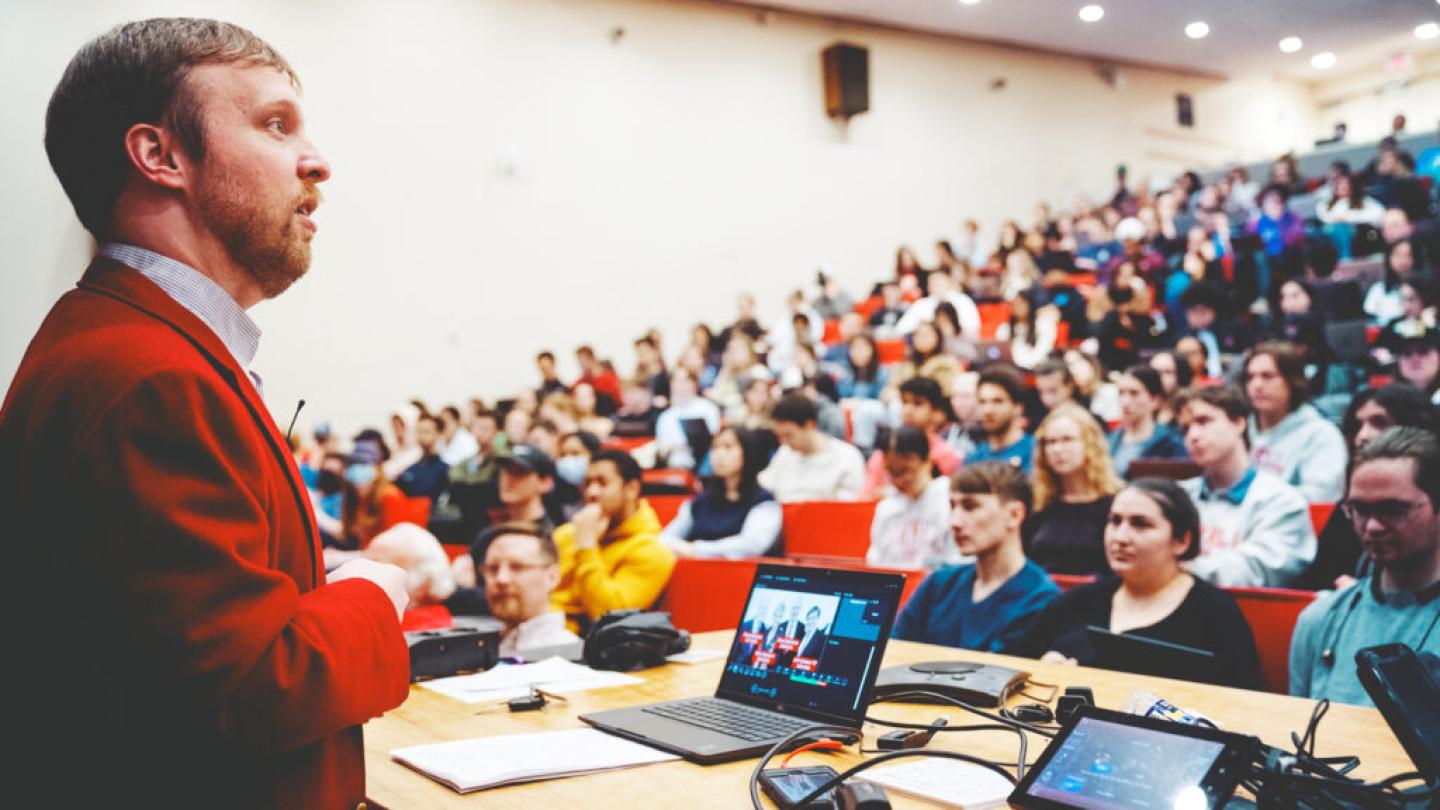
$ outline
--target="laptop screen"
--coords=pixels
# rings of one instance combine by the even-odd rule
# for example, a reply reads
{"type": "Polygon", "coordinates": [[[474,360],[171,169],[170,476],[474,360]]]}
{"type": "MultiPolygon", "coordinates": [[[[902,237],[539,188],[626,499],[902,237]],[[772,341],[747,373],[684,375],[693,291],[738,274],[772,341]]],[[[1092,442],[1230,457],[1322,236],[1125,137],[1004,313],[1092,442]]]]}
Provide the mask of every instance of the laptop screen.
{"type": "Polygon", "coordinates": [[[901,575],[777,565],[760,565],[719,684],[718,695],[779,710],[821,714],[857,723],[864,713],[902,593],[904,579],[901,575]]]}

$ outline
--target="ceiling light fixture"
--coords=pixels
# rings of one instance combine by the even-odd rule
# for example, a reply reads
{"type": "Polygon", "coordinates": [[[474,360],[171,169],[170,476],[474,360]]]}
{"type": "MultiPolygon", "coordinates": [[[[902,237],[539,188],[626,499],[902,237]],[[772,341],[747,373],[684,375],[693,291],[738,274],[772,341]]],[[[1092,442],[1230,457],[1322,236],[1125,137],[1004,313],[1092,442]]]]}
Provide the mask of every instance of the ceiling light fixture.
{"type": "Polygon", "coordinates": [[[1337,61],[1335,54],[1331,52],[1322,52],[1314,55],[1311,59],[1311,63],[1312,67],[1322,70],[1328,69],[1334,66],[1337,61]]]}
{"type": "Polygon", "coordinates": [[[1415,27],[1413,32],[1415,37],[1422,40],[1430,40],[1440,36],[1440,24],[1433,22],[1428,22],[1415,27]]]}
{"type": "Polygon", "coordinates": [[[962,5],[971,6],[979,4],[980,0],[957,0],[962,5]]]}
{"type": "Polygon", "coordinates": [[[1195,21],[1186,25],[1184,30],[1187,37],[1194,39],[1201,39],[1207,36],[1210,32],[1210,28],[1207,23],[1200,21],[1195,21]]]}
{"type": "Polygon", "coordinates": [[[1079,9],[1078,15],[1081,20],[1088,23],[1096,22],[1103,18],[1105,11],[1100,5],[1090,4],[1079,9]]]}
{"type": "Polygon", "coordinates": [[[1301,38],[1294,36],[1290,36],[1284,38],[1279,41],[1279,48],[1282,52],[1289,53],[1297,52],[1302,49],[1303,45],[1301,38]]]}

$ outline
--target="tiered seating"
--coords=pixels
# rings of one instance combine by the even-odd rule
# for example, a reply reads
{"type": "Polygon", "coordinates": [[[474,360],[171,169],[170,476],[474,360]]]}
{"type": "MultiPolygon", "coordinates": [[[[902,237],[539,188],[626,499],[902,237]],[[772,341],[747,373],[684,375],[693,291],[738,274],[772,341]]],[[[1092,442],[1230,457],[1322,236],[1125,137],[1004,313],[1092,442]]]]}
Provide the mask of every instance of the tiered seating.
{"type": "Polygon", "coordinates": [[[1288,664],[1290,641],[1300,612],[1317,597],[1314,592],[1273,588],[1225,588],[1227,592],[1234,596],[1253,633],[1259,655],[1262,687],[1268,691],[1284,694],[1288,692],[1288,664]]]}
{"type": "Polygon", "coordinates": [[[785,555],[789,557],[805,556],[847,559],[864,561],[870,543],[870,528],[877,502],[871,501],[843,502],[834,501],[788,502],[783,505],[783,532],[785,555]]]}

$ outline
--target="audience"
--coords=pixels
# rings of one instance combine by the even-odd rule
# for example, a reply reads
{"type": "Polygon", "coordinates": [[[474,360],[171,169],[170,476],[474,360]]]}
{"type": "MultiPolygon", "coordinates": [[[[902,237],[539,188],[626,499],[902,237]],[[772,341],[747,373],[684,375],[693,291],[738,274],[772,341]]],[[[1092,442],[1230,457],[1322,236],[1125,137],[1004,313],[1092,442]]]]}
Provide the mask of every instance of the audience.
{"type": "Polygon", "coordinates": [[[764,442],[756,431],[727,426],[715,436],[710,454],[713,473],[706,481],[704,491],[682,505],[676,516],[663,532],[661,540],[679,558],[739,558],[766,555],[779,540],[783,513],[775,497],[758,483],[758,476],[767,461],[764,442]]]}
{"type": "Polygon", "coordinates": [[[793,393],[782,398],[774,407],[771,415],[780,446],[759,478],[760,484],[782,502],[809,500],[833,500],[848,501],[858,499],[864,482],[864,459],[854,446],[823,433],[818,428],[819,408],[813,400],[803,394],[793,393]]]}
{"type": "Polygon", "coordinates": [[[1347,456],[1344,441],[1337,427],[1328,421],[1311,405],[1305,402],[1308,385],[1305,374],[1305,357],[1289,343],[1268,340],[1251,351],[1244,364],[1245,389],[1251,412],[1248,431],[1254,465],[1295,487],[1311,503],[1334,503],[1342,497],[1347,456]]]}
{"type": "Polygon", "coordinates": [[[1122,486],[1112,467],[1102,431],[1089,412],[1074,403],[1063,403],[1050,412],[1035,434],[1038,452],[1033,479],[1034,514],[1027,527],[1026,556],[1049,573],[1093,574],[1106,571],[1103,535],[1113,496],[1122,486]]]}
{"type": "Polygon", "coordinates": [[[911,304],[895,326],[896,332],[902,335],[912,334],[922,322],[934,321],[937,308],[942,304],[948,303],[953,307],[959,327],[959,334],[969,336],[972,340],[980,335],[981,321],[978,309],[973,300],[963,292],[956,289],[950,275],[936,270],[927,276],[927,295],[911,304]]]}
{"type": "Polygon", "coordinates": [[[1248,587],[1289,587],[1316,556],[1316,541],[1307,503],[1298,491],[1275,476],[1252,465],[1247,445],[1248,409],[1241,391],[1229,385],[1187,389],[1178,402],[1178,417],[1190,457],[1203,469],[1201,475],[1181,483],[1200,511],[1202,531],[1200,556],[1188,563],[1191,573],[1216,585],[1248,587]]]}
{"type": "Polygon", "coordinates": [[[553,534],[559,555],[560,578],[552,593],[551,605],[567,614],[567,626],[573,631],[583,630],[610,610],[653,607],[667,583],[676,558],[658,539],[662,528],[651,506],[641,498],[641,470],[633,458],[623,451],[603,450],[592,457],[583,486],[585,505],[568,524],[560,526],[553,534]]]}
{"type": "Polygon", "coordinates": [[[934,568],[959,561],[960,556],[951,533],[949,478],[934,476],[930,455],[932,442],[921,428],[906,425],[890,433],[880,452],[893,492],[877,503],[870,531],[871,541],[866,557],[867,564],[895,568],[934,568]]]}
{"type": "Polygon", "coordinates": [[[678,366],[669,376],[670,406],[659,414],[655,430],[656,456],[664,461],[663,466],[676,469],[693,470],[702,459],[697,459],[684,426],[687,420],[697,420],[704,425],[705,432],[712,436],[720,429],[721,419],[720,409],[710,400],[699,396],[697,382],[689,370],[678,366]]]}
{"type": "Polygon", "coordinates": [[[553,606],[552,593],[559,585],[561,578],[558,549],[550,534],[530,523],[504,523],[488,529],[482,566],[485,599],[490,614],[502,624],[498,653],[501,658],[534,660],[557,647],[577,644],[581,639],[566,627],[566,614],[553,606]]]}
{"type": "Polygon", "coordinates": [[[1187,456],[1182,436],[1169,424],[1160,423],[1156,418],[1166,401],[1161,375],[1150,365],[1131,365],[1120,377],[1117,383],[1121,414],[1120,425],[1108,435],[1108,449],[1116,474],[1126,478],[1131,462],[1138,459],[1183,459],[1187,456]]]}
{"type": "MultiPolygon", "coordinates": [[[[1433,433],[1440,432],[1440,415],[1422,392],[1406,384],[1393,384],[1375,388],[1363,389],[1354,396],[1342,419],[1342,432],[1351,458],[1383,431],[1393,427],[1414,427],[1433,433]]],[[[1316,558],[1296,587],[1318,590],[1347,585],[1359,572],[1358,568],[1363,556],[1358,534],[1351,520],[1339,509],[1335,509],[1319,533],[1316,558]]]]}
{"type": "MultiPolygon", "coordinates": [[[[907,380],[899,386],[901,409],[901,426],[920,429],[929,441],[928,460],[938,469],[940,476],[947,476],[960,467],[961,457],[945,440],[942,434],[944,428],[955,421],[950,402],[937,381],[918,375],[907,380]]],[[[877,449],[868,461],[861,499],[871,499],[884,496],[893,488],[887,474],[888,464],[883,449],[877,449]]]]}
{"type": "Polygon", "coordinates": [[[1201,551],[1201,519],[1192,501],[1177,484],[1164,479],[1142,478],[1127,485],[1115,498],[1105,523],[1103,542],[1106,565],[1115,575],[1074,587],[1051,602],[1014,652],[1048,661],[1110,668],[1116,664],[1098,658],[1087,631],[1092,626],[1121,634],[1129,634],[1208,651],[1216,655],[1213,672],[1191,674],[1195,679],[1250,689],[1259,688],[1259,662],[1254,638],[1233,597],[1185,570],[1186,561],[1194,560],[1201,551]]]}
{"type": "Polygon", "coordinates": [[[344,476],[346,485],[342,509],[342,537],[338,547],[345,549],[364,549],[375,536],[406,519],[410,511],[404,493],[386,477],[383,465],[386,449],[377,432],[370,431],[374,438],[359,438],[347,460],[344,476]]]}
{"type": "Polygon", "coordinates": [[[1005,652],[1020,641],[1039,614],[1060,592],[1041,568],[1025,558],[1020,531],[1029,514],[1032,490],[1023,473],[1014,466],[997,461],[966,465],[954,475],[951,485],[951,528],[960,553],[974,557],[974,562],[947,566],[928,575],[903,608],[893,627],[894,638],[990,652],[1005,652]]]}
{"type": "Polygon", "coordinates": [[[981,373],[978,381],[977,395],[980,426],[985,434],[984,441],[979,442],[966,459],[967,463],[998,460],[1014,465],[1025,475],[1030,474],[1034,444],[1033,436],[1025,432],[1023,423],[1025,390],[1023,380],[1016,370],[994,364],[981,373]]]}
{"type": "Polygon", "coordinates": [[[1324,593],[1301,613],[1295,628],[1290,649],[1290,693],[1302,697],[1369,706],[1374,704],[1358,679],[1355,655],[1360,649],[1386,643],[1403,643],[1416,651],[1440,655],[1440,504],[1440,440],[1430,431],[1400,426],[1385,431],[1357,451],[1350,471],[1347,497],[1341,508],[1357,533],[1374,571],[1342,589],[1324,593]]]}
{"type": "Polygon", "coordinates": [[[407,496],[435,499],[449,488],[449,465],[439,456],[439,445],[441,437],[440,420],[433,416],[425,415],[418,419],[415,426],[416,445],[420,452],[420,458],[403,471],[394,482],[407,496]]]}

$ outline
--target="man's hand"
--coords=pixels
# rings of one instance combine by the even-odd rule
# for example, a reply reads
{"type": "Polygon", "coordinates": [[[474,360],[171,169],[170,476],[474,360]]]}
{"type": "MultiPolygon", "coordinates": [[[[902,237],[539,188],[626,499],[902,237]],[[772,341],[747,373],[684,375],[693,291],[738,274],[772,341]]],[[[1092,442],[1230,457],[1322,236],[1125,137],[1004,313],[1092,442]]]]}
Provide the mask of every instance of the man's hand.
{"type": "Polygon", "coordinates": [[[400,567],[367,559],[357,559],[340,566],[328,575],[328,582],[332,583],[347,579],[356,578],[368,580],[379,586],[389,598],[397,611],[397,618],[402,618],[409,601],[407,573],[400,567]]]}
{"type": "Polygon", "coordinates": [[[572,519],[574,546],[578,549],[593,549],[598,548],[599,542],[609,527],[609,521],[598,504],[588,504],[575,514],[572,519]]]}

